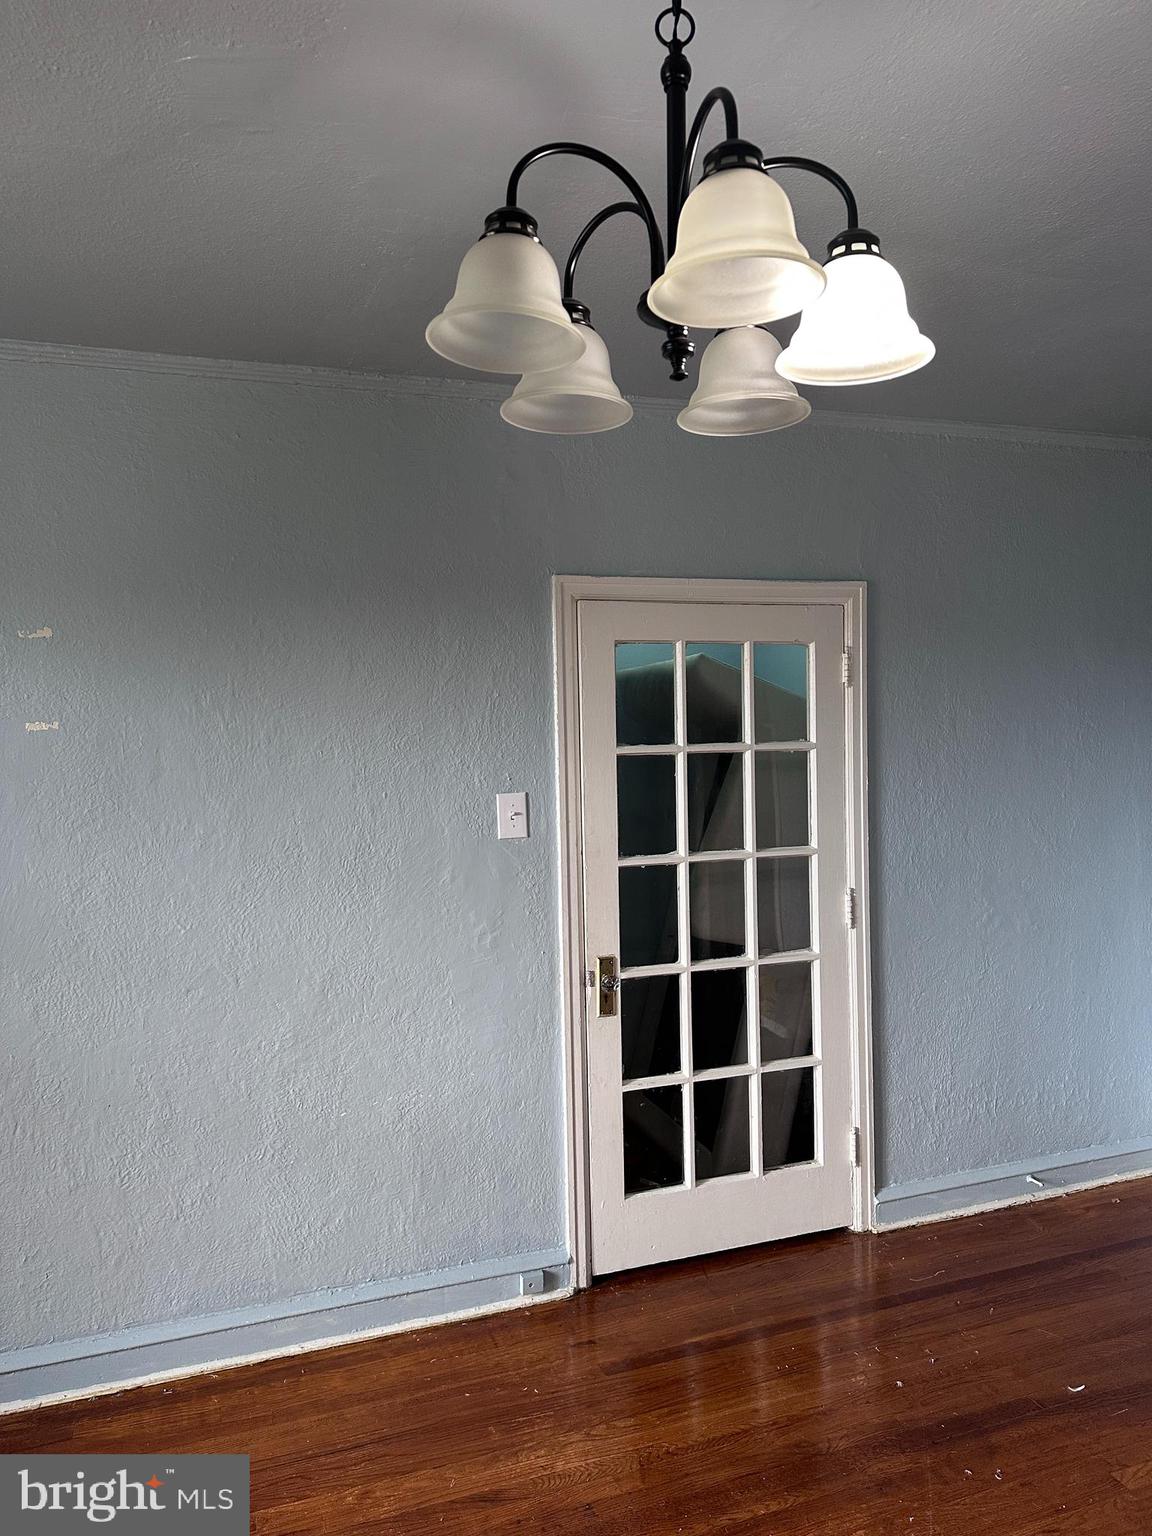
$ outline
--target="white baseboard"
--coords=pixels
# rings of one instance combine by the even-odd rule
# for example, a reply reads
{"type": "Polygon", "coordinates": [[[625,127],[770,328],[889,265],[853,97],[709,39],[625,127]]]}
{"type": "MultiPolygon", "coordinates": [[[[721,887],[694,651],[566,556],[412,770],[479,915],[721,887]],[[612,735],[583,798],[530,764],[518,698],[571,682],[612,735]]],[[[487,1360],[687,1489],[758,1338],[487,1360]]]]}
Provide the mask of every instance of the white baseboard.
{"type": "Polygon", "coordinates": [[[116,1392],[135,1385],[215,1371],[274,1357],[298,1354],[366,1338],[553,1299],[571,1292],[570,1260],[565,1252],[559,1250],[510,1256],[505,1259],[386,1282],[315,1293],[268,1305],[132,1328],[117,1333],[0,1352],[0,1414],[66,1400],[116,1392]],[[543,1291],[521,1294],[521,1277],[529,1274],[543,1291]]]}
{"type": "MultiPolygon", "coordinates": [[[[563,1250],[526,1254],[393,1281],[320,1292],[268,1305],[132,1328],[113,1334],[27,1347],[0,1353],[0,1415],[65,1400],[117,1392],[131,1386],[209,1372],[556,1298],[571,1293],[571,1261],[563,1250]],[[521,1275],[543,1274],[543,1292],[521,1295],[521,1275]]],[[[875,1207],[875,1228],[888,1230],[1065,1194],[1073,1190],[1152,1175],[1152,1141],[1141,1141],[889,1186],[878,1192],[875,1207]]]]}
{"type": "Polygon", "coordinates": [[[1126,1143],[1107,1148],[1092,1148],[921,1181],[889,1186],[879,1191],[876,1198],[875,1227],[882,1230],[928,1222],[1065,1194],[1071,1191],[1152,1174],[1152,1140],[1126,1143]]]}

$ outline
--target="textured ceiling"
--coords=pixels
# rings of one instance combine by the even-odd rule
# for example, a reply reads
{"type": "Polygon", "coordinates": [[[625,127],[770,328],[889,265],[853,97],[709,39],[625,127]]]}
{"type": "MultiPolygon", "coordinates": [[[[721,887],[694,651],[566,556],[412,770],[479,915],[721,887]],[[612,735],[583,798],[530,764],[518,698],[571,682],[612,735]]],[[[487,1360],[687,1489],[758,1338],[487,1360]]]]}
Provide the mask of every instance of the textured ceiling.
{"type": "MultiPolygon", "coordinates": [[[[589,140],[625,159],[662,203],[663,106],[652,2],[537,0],[59,0],[4,8],[0,18],[1,334],[18,339],[377,371],[437,374],[449,369],[423,346],[422,327],[450,293],[459,256],[499,201],[510,162],[534,143],[558,137],[589,140]]],[[[716,82],[737,90],[744,131],[770,151],[827,159],[855,184],[863,216],[905,278],[914,315],[939,346],[935,364],[914,377],[864,389],[806,391],[821,408],[1130,434],[1152,434],[1152,111],[1152,7],[1147,0],[696,0],[693,101],[716,82]]],[[[656,333],[639,326],[631,311],[644,282],[644,244],[635,221],[615,221],[586,253],[580,284],[628,393],[671,393],[656,333]]],[[[529,171],[521,191],[558,259],[589,213],[618,194],[609,174],[585,163],[554,161],[529,171]]],[[[804,240],[817,253],[843,220],[832,190],[785,172],[804,240]]]]}

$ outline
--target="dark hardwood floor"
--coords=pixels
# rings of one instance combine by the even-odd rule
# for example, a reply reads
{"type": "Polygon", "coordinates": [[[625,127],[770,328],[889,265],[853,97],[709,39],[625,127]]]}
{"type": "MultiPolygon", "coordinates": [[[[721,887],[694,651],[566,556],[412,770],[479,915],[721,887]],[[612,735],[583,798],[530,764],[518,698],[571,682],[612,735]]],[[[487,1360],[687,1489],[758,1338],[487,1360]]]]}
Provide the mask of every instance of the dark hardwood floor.
{"type": "Polygon", "coordinates": [[[870,1237],[831,1235],[638,1273],[567,1301],[0,1419],[0,1452],[249,1452],[252,1458],[253,1532],[287,1533],[600,1533],[633,1536],[889,1536],[900,1531],[938,1536],[1145,1536],[1152,1531],[1152,1180],[1141,1180],[977,1217],[870,1237]]]}

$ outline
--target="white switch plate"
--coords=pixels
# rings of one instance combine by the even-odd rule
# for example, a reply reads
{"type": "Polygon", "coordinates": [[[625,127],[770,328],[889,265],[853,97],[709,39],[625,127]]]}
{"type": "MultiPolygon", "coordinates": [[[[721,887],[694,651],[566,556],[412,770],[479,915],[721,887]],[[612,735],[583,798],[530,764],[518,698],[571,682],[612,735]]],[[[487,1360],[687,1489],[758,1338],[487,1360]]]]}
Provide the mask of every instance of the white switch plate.
{"type": "Polygon", "coordinates": [[[527,793],[522,791],[497,794],[497,834],[499,839],[523,839],[529,836],[527,793]]]}

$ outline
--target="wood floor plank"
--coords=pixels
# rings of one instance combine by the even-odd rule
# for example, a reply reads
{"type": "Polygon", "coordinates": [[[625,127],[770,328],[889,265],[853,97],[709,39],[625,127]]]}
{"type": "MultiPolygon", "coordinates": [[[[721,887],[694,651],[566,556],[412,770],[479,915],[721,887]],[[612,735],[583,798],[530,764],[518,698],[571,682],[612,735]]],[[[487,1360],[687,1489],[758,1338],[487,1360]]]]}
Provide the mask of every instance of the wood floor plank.
{"type": "Polygon", "coordinates": [[[253,1530],[260,1536],[423,1536],[427,1533],[562,1536],[893,1536],[1149,1536],[1152,1520],[1152,1179],[946,1223],[870,1236],[835,1234],[621,1276],[569,1301],[0,1418],[0,1452],[247,1452],[253,1460],[253,1530]]]}

